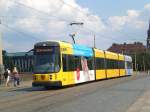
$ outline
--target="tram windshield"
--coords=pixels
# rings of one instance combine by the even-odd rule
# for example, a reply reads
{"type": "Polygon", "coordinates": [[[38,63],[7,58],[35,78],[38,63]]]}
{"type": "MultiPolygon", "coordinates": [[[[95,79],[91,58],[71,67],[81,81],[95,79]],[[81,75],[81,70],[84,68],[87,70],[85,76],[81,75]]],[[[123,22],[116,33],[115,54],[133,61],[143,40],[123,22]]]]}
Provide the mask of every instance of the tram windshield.
{"type": "Polygon", "coordinates": [[[60,69],[60,54],[58,48],[59,47],[50,47],[52,48],[48,47],[50,48],[39,48],[35,49],[35,60],[34,73],[55,73],[59,71],[60,69]]]}

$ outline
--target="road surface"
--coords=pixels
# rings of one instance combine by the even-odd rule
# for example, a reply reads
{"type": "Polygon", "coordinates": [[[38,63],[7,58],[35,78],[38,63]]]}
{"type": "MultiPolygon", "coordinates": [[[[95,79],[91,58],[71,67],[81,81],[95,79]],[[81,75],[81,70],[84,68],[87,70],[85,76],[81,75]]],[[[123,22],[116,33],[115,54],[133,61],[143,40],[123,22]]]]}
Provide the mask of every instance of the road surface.
{"type": "Polygon", "coordinates": [[[127,112],[131,110],[130,108],[135,105],[135,104],[142,95],[146,92],[150,90],[150,76],[143,74],[138,74],[140,75],[135,75],[130,77],[126,77],[113,79],[94,82],[86,84],[79,85],[77,86],[58,89],[45,90],[44,88],[32,88],[31,85],[31,81],[25,81],[21,86],[16,88],[12,87],[0,87],[0,112],[127,112]]]}

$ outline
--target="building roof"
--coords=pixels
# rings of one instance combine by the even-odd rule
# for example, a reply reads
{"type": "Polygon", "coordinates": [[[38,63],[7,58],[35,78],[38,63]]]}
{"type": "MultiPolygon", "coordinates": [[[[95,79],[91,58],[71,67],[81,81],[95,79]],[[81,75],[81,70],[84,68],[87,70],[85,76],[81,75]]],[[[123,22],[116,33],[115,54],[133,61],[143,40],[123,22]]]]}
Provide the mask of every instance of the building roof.
{"type": "Polygon", "coordinates": [[[126,44],[128,43],[120,44],[112,44],[112,46],[107,50],[109,51],[118,53],[131,54],[137,52],[137,53],[140,52],[145,52],[146,48],[143,44],[144,43],[136,42],[134,43],[126,44]]]}
{"type": "Polygon", "coordinates": [[[11,57],[20,56],[32,56],[33,54],[33,52],[17,52],[13,53],[6,53],[6,55],[11,57]]]}

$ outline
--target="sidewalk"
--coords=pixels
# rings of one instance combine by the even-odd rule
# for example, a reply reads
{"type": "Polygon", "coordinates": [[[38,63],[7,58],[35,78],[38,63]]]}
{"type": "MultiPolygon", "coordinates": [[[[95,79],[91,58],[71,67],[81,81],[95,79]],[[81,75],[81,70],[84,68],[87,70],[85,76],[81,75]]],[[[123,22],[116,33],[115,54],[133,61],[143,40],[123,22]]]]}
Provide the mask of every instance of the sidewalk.
{"type": "MultiPolygon", "coordinates": [[[[32,80],[27,80],[29,81],[21,81],[19,87],[18,85],[19,88],[32,87],[32,80]]],[[[16,88],[18,88],[13,86],[13,82],[10,82],[10,86],[6,87],[4,82],[2,85],[1,83],[0,87],[0,91],[11,89],[16,88]]]]}
{"type": "Polygon", "coordinates": [[[127,112],[150,112],[150,90],[146,92],[131,106],[127,112]]]}
{"type": "MultiPolygon", "coordinates": [[[[33,86],[32,85],[32,73],[20,73],[20,86],[19,87],[33,86]]],[[[10,83],[10,87],[6,87],[5,84],[5,82],[4,79],[0,85],[0,91],[2,87],[3,88],[12,88],[13,86],[13,80],[11,77],[10,83]]]]}

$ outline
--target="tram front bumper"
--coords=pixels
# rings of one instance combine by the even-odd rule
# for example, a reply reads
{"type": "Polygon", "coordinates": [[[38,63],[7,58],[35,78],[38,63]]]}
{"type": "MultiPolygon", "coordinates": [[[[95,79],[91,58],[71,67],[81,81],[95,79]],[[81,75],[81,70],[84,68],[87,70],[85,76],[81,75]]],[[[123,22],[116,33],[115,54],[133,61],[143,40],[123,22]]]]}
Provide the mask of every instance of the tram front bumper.
{"type": "Polygon", "coordinates": [[[35,81],[37,82],[32,82],[32,86],[35,87],[43,86],[46,87],[61,87],[62,85],[61,81],[35,81]]]}

